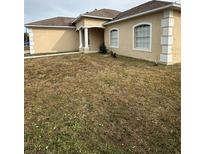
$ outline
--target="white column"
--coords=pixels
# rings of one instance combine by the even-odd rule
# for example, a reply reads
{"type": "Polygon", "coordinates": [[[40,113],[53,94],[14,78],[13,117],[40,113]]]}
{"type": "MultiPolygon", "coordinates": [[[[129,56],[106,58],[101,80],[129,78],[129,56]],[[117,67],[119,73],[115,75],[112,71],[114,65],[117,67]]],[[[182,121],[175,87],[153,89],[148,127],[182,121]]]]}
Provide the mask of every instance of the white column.
{"type": "Polygon", "coordinates": [[[34,45],[34,39],[33,35],[34,37],[32,29],[28,29],[29,37],[29,42],[30,54],[35,54],[34,45]]]}
{"type": "Polygon", "coordinates": [[[80,28],[79,31],[79,44],[80,44],[79,48],[82,48],[83,47],[82,42],[82,32],[80,28]]]}
{"type": "Polygon", "coordinates": [[[165,10],[163,14],[163,19],[161,20],[162,34],[161,39],[162,53],[160,55],[160,61],[167,64],[171,64],[173,62],[173,58],[172,54],[173,50],[173,40],[174,42],[173,35],[174,20],[173,15],[173,10],[165,10]]]}
{"type": "Polygon", "coordinates": [[[85,45],[85,49],[86,49],[90,48],[88,46],[88,28],[85,28],[84,31],[85,45]]]}

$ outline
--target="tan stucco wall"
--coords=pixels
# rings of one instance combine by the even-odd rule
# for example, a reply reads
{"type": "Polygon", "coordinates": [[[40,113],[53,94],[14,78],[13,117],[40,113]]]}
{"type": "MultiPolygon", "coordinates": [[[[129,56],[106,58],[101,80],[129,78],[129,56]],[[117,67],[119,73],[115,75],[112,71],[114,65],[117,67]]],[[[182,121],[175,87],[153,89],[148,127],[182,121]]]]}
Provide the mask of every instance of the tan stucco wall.
{"type": "Polygon", "coordinates": [[[108,20],[100,19],[86,18],[85,18],[85,26],[103,26],[103,24],[108,20]]]}
{"type": "Polygon", "coordinates": [[[76,24],[76,28],[79,29],[80,27],[85,25],[84,18],[80,19],[76,24]]]}
{"type": "Polygon", "coordinates": [[[57,52],[72,51],[78,51],[79,45],[79,35],[77,31],[76,33],[76,29],[64,29],[46,28],[32,28],[34,43],[34,47],[35,53],[57,52]]]}
{"type": "Polygon", "coordinates": [[[90,28],[89,30],[90,44],[90,50],[93,51],[99,51],[100,44],[101,45],[104,41],[104,29],[96,28],[90,28]]]}
{"type": "Polygon", "coordinates": [[[77,29],[79,29],[79,27],[84,26],[91,27],[89,26],[103,27],[103,24],[108,20],[102,19],[97,19],[84,17],[80,19],[76,24],[77,29]]]}
{"type": "Polygon", "coordinates": [[[173,63],[177,63],[181,62],[181,13],[178,11],[174,11],[173,13],[174,17],[174,21],[173,36],[174,41],[173,42],[173,63]]]}
{"type": "Polygon", "coordinates": [[[158,12],[158,13],[151,14],[144,16],[134,18],[120,22],[109,25],[106,26],[105,33],[105,43],[108,48],[109,49],[117,53],[118,54],[126,56],[131,57],[148,60],[151,61],[159,60],[160,54],[162,49],[161,48],[161,40],[160,42],[162,30],[161,27],[161,21],[163,14],[162,12],[158,12]],[[152,24],[152,41],[151,52],[143,51],[133,50],[133,26],[142,22],[148,22],[152,24]],[[113,28],[118,28],[119,30],[119,48],[111,48],[109,45],[109,31],[113,28]]]}

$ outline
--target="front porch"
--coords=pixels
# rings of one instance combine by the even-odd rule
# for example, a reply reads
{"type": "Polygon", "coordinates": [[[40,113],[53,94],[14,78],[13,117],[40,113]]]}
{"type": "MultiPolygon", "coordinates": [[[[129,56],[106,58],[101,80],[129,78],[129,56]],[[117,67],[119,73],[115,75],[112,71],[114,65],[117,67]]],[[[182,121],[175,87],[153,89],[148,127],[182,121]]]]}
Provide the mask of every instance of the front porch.
{"type": "Polygon", "coordinates": [[[104,29],[100,27],[82,27],[78,29],[79,33],[79,51],[82,51],[84,53],[94,53],[99,51],[100,46],[104,41],[104,29]]]}

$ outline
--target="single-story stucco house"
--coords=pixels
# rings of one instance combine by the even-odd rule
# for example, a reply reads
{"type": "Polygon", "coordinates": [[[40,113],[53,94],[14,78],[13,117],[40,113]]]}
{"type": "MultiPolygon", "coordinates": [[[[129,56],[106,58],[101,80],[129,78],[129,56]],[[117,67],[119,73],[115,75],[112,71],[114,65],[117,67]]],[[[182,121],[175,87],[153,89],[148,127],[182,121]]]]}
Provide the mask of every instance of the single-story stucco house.
{"type": "Polygon", "coordinates": [[[109,50],[121,55],[152,61],[156,61],[166,64],[181,63],[181,5],[176,3],[153,0],[125,11],[121,12],[116,10],[106,9],[96,10],[82,14],[76,18],[64,17],[58,17],[34,22],[26,24],[25,26],[28,30],[30,39],[30,53],[34,54],[52,52],[58,52],[81,51],[85,53],[99,52],[99,47],[103,42],[109,50]]]}

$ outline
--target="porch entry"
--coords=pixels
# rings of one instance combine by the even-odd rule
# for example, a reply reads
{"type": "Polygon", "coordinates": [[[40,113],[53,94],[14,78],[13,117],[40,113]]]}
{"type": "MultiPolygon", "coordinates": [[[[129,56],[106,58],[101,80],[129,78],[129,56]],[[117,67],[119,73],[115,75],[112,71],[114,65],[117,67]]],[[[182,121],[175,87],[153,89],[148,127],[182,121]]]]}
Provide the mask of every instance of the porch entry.
{"type": "Polygon", "coordinates": [[[104,29],[100,28],[93,27],[91,28],[83,27],[85,28],[80,28],[79,31],[79,41],[80,47],[79,45],[79,50],[84,52],[85,53],[98,52],[99,50],[100,45],[104,42],[104,29]]]}

